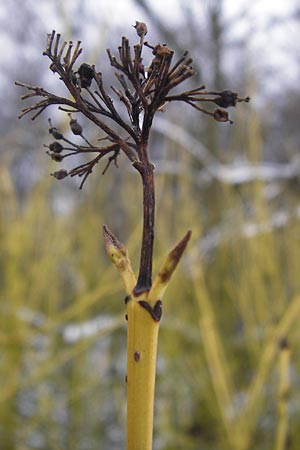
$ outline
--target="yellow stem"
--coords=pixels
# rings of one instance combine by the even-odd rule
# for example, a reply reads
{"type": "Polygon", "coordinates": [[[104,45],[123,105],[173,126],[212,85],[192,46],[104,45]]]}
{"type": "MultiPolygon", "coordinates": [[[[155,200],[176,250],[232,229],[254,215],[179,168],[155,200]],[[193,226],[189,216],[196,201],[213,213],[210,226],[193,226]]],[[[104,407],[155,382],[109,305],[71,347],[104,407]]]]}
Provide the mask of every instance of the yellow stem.
{"type": "Polygon", "coordinates": [[[128,326],[127,341],[127,450],[152,450],[153,420],[154,397],[156,366],[157,345],[159,326],[159,321],[155,321],[151,316],[148,311],[139,304],[137,300],[133,299],[127,303],[128,326]]]}
{"type": "Polygon", "coordinates": [[[290,349],[285,338],[281,342],[281,350],[279,356],[279,378],[278,401],[278,424],[276,432],[275,450],[284,450],[286,447],[287,438],[288,434],[288,393],[290,386],[290,379],[289,375],[290,365],[290,349]]]}
{"type": "Polygon", "coordinates": [[[159,271],[150,290],[139,294],[135,293],[136,279],[132,269],[126,248],[104,224],[103,229],[104,241],[107,253],[118,270],[122,278],[127,296],[126,298],[127,312],[126,317],[128,322],[127,339],[127,450],[152,450],[155,382],[158,335],[163,295],[174,271],[186,247],[191,235],[190,230],[168,255],[163,265],[159,271]]]}

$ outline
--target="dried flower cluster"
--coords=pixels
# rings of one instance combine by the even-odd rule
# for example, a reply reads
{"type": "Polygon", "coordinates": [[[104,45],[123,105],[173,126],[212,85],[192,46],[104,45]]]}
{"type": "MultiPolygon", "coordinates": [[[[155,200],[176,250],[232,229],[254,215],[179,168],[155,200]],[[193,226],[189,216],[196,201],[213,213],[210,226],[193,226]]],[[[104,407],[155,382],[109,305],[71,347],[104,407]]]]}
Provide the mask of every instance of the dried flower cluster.
{"type": "Polygon", "coordinates": [[[50,123],[49,131],[55,140],[50,144],[48,153],[54,161],[61,162],[64,158],[81,153],[88,153],[96,155],[88,162],[69,171],[61,170],[53,174],[56,178],[61,179],[69,175],[83,177],[80,188],[97,163],[104,157],[108,156],[108,162],[102,173],[104,173],[111,162],[116,163],[121,150],[137,168],[143,159],[141,145],[147,142],[152,121],[154,114],[172,101],[182,101],[221,122],[232,122],[227,112],[221,108],[227,108],[243,101],[249,102],[249,98],[239,98],[237,94],[227,90],[220,92],[206,91],[204,86],[174,95],[170,95],[171,90],[193,75],[192,61],[187,52],[172,66],[174,52],[164,44],[151,45],[143,40],[147,32],[146,24],[137,21],[135,27],[141,42],[134,46],[133,55],[127,37],[122,37],[122,44],[119,48],[119,60],[107,50],[111,65],[117,70],[115,75],[121,87],[110,87],[126,108],[129,120],[125,120],[115,107],[113,100],[104,87],[101,72],[97,72],[94,66],[83,63],[76,69],[75,64],[82,51],[79,40],[73,49],[73,42],[61,42],[61,35],[54,32],[48,35],[46,49],[43,54],[51,60],[50,69],[59,76],[71,94],[72,99],[57,96],[40,87],[31,86],[18,82],[16,84],[25,88],[30,92],[21,98],[42,97],[35,104],[23,109],[20,117],[35,110],[32,121],[50,105],[59,105],[59,109],[68,112],[70,119],[70,127],[74,135],[80,135],[85,142],[82,146],[69,141],[50,123]],[[100,140],[111,143],[101,146],[92,144],[83,136],[81,124],[70,115],[79,112],[88,118],[107,135],[100,140]],[[121,138],[120,133],[109,126],[102,118],[110,118],[125,131],[125,136],[121,138]],[[152,50],[152,59],[146,68],[143,63],[142,52],[145,47],[152,50]],[[220,107],[211,112],[198,104],[210,101],[220,107]]]}
{"type": "Polygon", "coordinates": [[[113,163],[117,166],[117,159],[120,154],[125,154],[142,177],[144,200],[144,221],[140,273],[137,287],[141,290],[151,287],[152,256],[154,233],[154,180],[153,175],[154,167],[149,158],[148,147],[148,140],[154,115],[170,102],[181,101],[221,122],[232,122],[224,108],[235,106],[239,102],[248,102],[250,98],[240,98],[236,93],[226,90],[219,92],[207,91],[204,86],[172,95],[171,91],[195,73],[191,65],[192,61],[187,52],[177,61],[173,63],[174,53],[166,44],[151,45],[144,40],[148,30],[143,22],[136,22],[135,27],[139,40],[132,50],[126,37],[122,38],[117,57],[107,50],[110,63],[116,70],[115,75],[120,86],[110,88],[125,107],[127,114],[121,113],[103,83],[102,73],[97,71],[95,67],[83,62],[77,69],[75,65],[82,51],[80,40],[74,47],[73,42],[61,42],[61,35],[53,31],[47,38],[47,45],[44,53],[51,61],[50,68],[66,86],[70,94],[70,98],[60,97],[42,88],[16,82],[18,86],[25,87],[29,92],[21,97],[25,100],[32,97],[40,97],[36,103],[22,110],[21,117],[34,111],[33,120],[50,105],[58,105],[60,110],[67,112],[70,118],[70,127],[73,134],[82,138],[84,144],[78,144],[69,140],[49,121],[49,132],[54,138],[47,151],[51,158],[59,163],[68,157],[80,154],[90,154],[92,159],[69,170],[61,169],[52,174],[58,179],[77,176],[82,178],[80,189],[84,184],[87,178],[102,158],[108,158],[102,173],[113,163]],[[97,126],[103,133],[96,144],[91,143],[83,134],[82,127],[74,115],[80,113],[97,126]],[[148,65],[144,64],[143,55],[144,49],[152,52],[148,65]],[[213,111],[206,109],[203,105],[209,102],[218,106],[213,111]]]}

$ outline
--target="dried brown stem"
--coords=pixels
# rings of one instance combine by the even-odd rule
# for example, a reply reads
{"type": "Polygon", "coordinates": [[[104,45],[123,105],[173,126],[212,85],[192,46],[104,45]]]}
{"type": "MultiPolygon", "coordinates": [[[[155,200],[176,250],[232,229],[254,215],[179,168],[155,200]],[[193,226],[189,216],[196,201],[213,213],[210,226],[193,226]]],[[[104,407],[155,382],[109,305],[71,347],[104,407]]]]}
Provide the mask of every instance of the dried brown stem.
{"type": "Polygon", "coordinates": [[[152,260],[153,256],[154,234],[155,210],[155,197],[154,174],[154,165],[148,161],[143,161],[142,164],[140,161],[133,164],[136,169],[140,172],[143,185],[143,227],[141,251],[139,273],[136,287],[133,292],[137,295],[149,291],[152,285],[152,260]]]}
{"type": "Polygon", "coordinates": [[[94,66],[83,63],[76,71],[75,64],[82,51],[80,40],[74,46],[72,41],[61,43],[61,35],[54,32],[47,35],[47,41],[44,53],[51,61],[50,69],[59,76],[71,95],[71,99],[58,96],[42,88],[16,82],[17,85],[27,89],[28,93],[21,97],[25,100],[35,96],[41,98],[34,104],[22,110],[20,117],[33,112],[32,120],[36,118],[49,106],[56,105],[66,113],[79,112],[106,134],[105,139],[110,141],[110,145],[99,147],[93,145],[82,133],[82,127],[70,115],[70,125],[73,132],[84,140],[87,146],[82,146],[67,139],[55,128],[50,125],[50,133],[60,141],[50,144],[48,154],[57,162],[73,155],[90,153],[94,156],[91,161],[78,165],[68,172],[63,169],[54,174],[59,179],[76,175],[82,177],[80,189],[96,165],[102,158],[107,157],[107,163],[101,173],[105,173],[113,162],[117,167],[117,159],[120,153],[124,153],[141,175],[143,187],[143,228],[139,275],[135,290],[136,294],[150,290],[152,282],[152,262],[154,235],[155,201],[154,176],[154,167],[149,158],[148,143],[154,115],[170,102],[181,101],[221,122],[231,122],[227,112],[219,108],[212,111],[200,106],[200,102],[213,103],[219,107],[226,108],[243,101],[248,102],[249,98],[240,98],[237,94],[227,90],[222,92],[206,91],[204,86],[172,95],[169,91],[194,75],[192,61],[187,52],[173,64],[174,52],[164,44],[153,45],[143,41],[148,29],[144,23],[136,22],[135,28],[139,37],[139,43],[134,45],[132,53],[127,37],[123,37],[121,44],[118,48],[118,59],[107,49],[110,65],[116,69],[116,76],[120,85],[118,89],[112,86],[112,90],[126,109],[126,118],[117,108],[104,86],[101,73],[96,71],[94,66]],[[144,50],[152,52],[151,62],[144,68],[142,55],[144,50]],[[92,81],[97,86],[95,91],[90,88],[92,81]],[[89,94],[88,100],[83,94],[85,88],[89,94]],[[65,147],[59,142],[67,143],[71,146],[65,147]],[[109,126],[106,119],[110,119],[109,126]]]}

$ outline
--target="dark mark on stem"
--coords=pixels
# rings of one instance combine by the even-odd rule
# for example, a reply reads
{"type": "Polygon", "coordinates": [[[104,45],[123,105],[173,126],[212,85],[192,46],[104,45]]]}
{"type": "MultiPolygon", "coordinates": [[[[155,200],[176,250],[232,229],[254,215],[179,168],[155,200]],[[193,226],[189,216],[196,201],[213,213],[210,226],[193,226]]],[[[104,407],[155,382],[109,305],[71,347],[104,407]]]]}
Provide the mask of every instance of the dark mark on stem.
{"type": "Polygon", "coordinates": [[[161,318],[162,314],[162,304],[161,300],[158,300],[155,304],[155,305],[153,309],[147,301],[140,300],[138,303],[149,312],[151,316],[155,321],[159,322],[161,318]]]}

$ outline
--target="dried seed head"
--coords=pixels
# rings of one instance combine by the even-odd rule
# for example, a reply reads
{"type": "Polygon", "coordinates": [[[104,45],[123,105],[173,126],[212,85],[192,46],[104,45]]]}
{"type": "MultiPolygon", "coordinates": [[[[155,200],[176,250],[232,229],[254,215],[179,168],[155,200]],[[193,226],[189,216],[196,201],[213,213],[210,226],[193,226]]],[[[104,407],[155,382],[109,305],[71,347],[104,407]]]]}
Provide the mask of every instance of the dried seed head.
{"type": "Polygon", "coordinates": [[[63,147],[59,142],[55,141],[49,145],[49,148],[52,152],[57,153],[61,153],[63,149],[63,147]]]}
{"type": "MultiPolygon", "coordinates": [[[[97,125],[107,135],[100,140],[112,141],[111,145],[95,147],[82,135],[82,126],[70,115],[70,127],[74,135],[80,135],[88,147],[81,147],[71,142],[49,121],[49,132],[54,138],[52,143],[47,146],[49,156],[56,161],[62,161],[65,157],[86,152],[97,154],[88,163],[80,164],[69,171],[61,170],[51,174],[58,179],[76,176],[82,177],[81,188],[86,180],[102,157],[107,156],[108,161],[103,171],[104,174],[111,163],[116,165],[119,153],[124,152],[138,171],[142,174],[142,162],[136,159],[135,146],[120,135],[118,130],[101,120],[96,120],[93,114],[97,112],[110,119],[119,127],[120,125],[133,141],[140,142],[141,132],[139,125],[139,116],[143,108],[145,117],[152,120],[144,120],[143,135],[148,137],[154,114],[172,101],[182,101],[211,116],[218,122],[232,122],[224,108],[235,106],[239,102],[248,102],[250,97],[240,98],[236,93],[229,90],[206,92],[205,86],[168,96],[170,91],[195,73],[191,65],[192,61],[187,52],[171,67],[171,63],[174,52],[167,45],[158,43],[154,46],[144,41],[148,29],[145,23],[136,21],[134,27],[141,41],[134,46],[134,60],[127,37],[122,37],[122,44],[119,48],[119,60],[107,50],[111,65],[118,70],[117,76],[123,90],[112,89],[126,106],[130,122],[122,121],[102,83],[102,74],[95,71],[95,66],[84,63],[75,68],[74,64],[81,52],[79,41],[73,50],[73,42],[60,42],[60,34],[53,32],[47,35],[47,47],[43,54],[51,60],[50,70],[59,74],[61,79],[73,96],[72,104],[66,97],[59,97],[42,88],[16,82],[17,85],[27,89],[28,93],[22,96],[22,100],[32,97],[41,97],[36,103],[22,110],[20,117],[35,110],[32,121],[49,106],[57,104],[62,111],[75,113],[79,111],[97,125]],[[142,50],[144,46],[149,48],[152,53],[152,62],[147,64],[146,75],[142,59],[142,50]],[[216,103],[217,108],[214,112],[198,106],[201,101],[216,103]],[[94,78],[99,90],[96,92],[104,106],[100,105],[99,101],[89,89],[94,78]],[[94,101],[93,106],[89,100],[80,95],[81,88],[86,88],[94,101]],[[132,82],[132,77],[137,78],[138,83],[132,82]],[[127,87],[129,81],[132,87],[127,87]],[[66,147],[67,143],[73,148],[66,147]],[[65,108],[72,105],[72,109],[65,108]]],[[[134,292],[141,293],[149,288],[151,271],[148,266],[148,274],[139,273],[139,280],[134,292]]],[[[159,302],[154,307],[144,306],[155,320],[159,320],[161,313],[161,306],[159,302]]],[[[126,253],[126,249],[120,249],[109,236],[107,245],[120,251],[126,253]]],[[[147,266],[145,259],[143,268],[147,266]]]]}
{"type": "Polygon", "coordinates": [[[174,52],[164,44],[163,45],[159,44],[157,44],[154,48],[152,53],[156,56],[160,57],[161,58],[164,56],[168,56],[173,55],[174,52]]]}
{"type": "Polygon", "coordinates": [[[85,63],[84,63],[79,67],[78,72],[80,79],[80,85],[82,88],[86,88],[91,86],[91,83],[94,77],[95,73],[94,68],[89,65],[85,63]]]}
{"type": "Polygon", "coordinates": [[[77,119],[74,119],[72,118],[70,113],[69,112],[70,122],[70,127],[74,135],[81,135],[83,130],[82,131],[82,126],[78,123],[77,119]]]}
{"type": "Polygon", "coordinates": [[[136,21],[136,24],[132,26],[136,29],[136,31],[138,36],[141,37],[146,35],[147,33],[147,28],[146,24],[142,22],[136,21]]]}
{"type": "Polygon", "coordinates": [[[52,124],[51,119],[48,119],[49,125],[50,125],[49,132],[49,133],[53,135],[54,138],[58,140],[63,139],[63,135],[59,132],[57,128],[53,127],[52,124]]]}
{"type": "Polygon", "coordinates": [[[63,135],[56,129],[58,128],[53,127],[55,128],[50,128],[49,131],[49,133],[53,135],[54,138],[58,140],[63,139],[63,135]]]}
{"type": "Polygon", "coordinates": [[[227,112],[221,109],[216,109],[213,114],[214,119],[219,122],[230,122],[231,125],[233,123],[232,119],[231,121],[227,112]]]}
{"type": "Polygon", "coordinates": [[[66,170],[62,169],[58,171],[57,171],[52,174],[50,174],[56,178],[56,179],[60,180],[68,176],[68,172],[66,170]]]}
{"type": "Polygon", "coordinates": [[[214,99],[214,103],[223,108],[226,108],[231,106],[235,107],[238,99],[238,94],[233,92],[229,90],[225,90],[219,93],[219,97],[217,97],[214,99]]]}
{"type": "Polygon", "coordinates": [[[52,157],[50,158],[57,162],[61,162],[63,160],[64,156],[62,154],[58,153],[50,153],[48,154],[52,157]]]}

